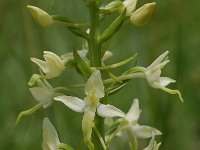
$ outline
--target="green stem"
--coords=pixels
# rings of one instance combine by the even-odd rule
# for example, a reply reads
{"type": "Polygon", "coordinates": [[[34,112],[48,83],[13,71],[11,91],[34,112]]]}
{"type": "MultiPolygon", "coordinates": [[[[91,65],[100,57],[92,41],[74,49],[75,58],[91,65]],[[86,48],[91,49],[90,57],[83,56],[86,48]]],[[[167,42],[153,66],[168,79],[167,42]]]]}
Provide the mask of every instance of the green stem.
{"type": "Polygon", "coordinates": [[[89,46],[90,50],[91,64],[91,66],[96,67],[101,66],[101,50],[99,46],[98,48],[98,40],[100,27],[99,26],[99,17],[98,8],[96,2],[92,2],[89,7],[90,9],[90,27],[91,25],[90,32],[90,37],[91,41],[89,46]]]}
{"type": "Polygon", "coordinates": [[[108,70],[116,68],[126,64],[135,59],[135,57],[131,57],[127,59],[118,63],[113,64],[111,65],[99,67],[95,67],[99,70],[108,70]]]}
{"type": "Polygon", "coordinates": [[[106,84],[110,84],[116,81],[117,78],[117,81],[129,80],[135,78],[144,78],[144,73],[131,73],[133,74],[124,75],[116,77],[116,79],[111,78],[109,79],[103,80],[103,83],[106,84]]]}
{"type": "Polygon", "coordinates": [[[94,125],[93,129],[94,127],[94,130],[98,137],[102,145],[104,150],[108,150],[108,148],[107,148],[105,143],[102,137],[101,136],[101,135],[96,127],[94,125]]]}

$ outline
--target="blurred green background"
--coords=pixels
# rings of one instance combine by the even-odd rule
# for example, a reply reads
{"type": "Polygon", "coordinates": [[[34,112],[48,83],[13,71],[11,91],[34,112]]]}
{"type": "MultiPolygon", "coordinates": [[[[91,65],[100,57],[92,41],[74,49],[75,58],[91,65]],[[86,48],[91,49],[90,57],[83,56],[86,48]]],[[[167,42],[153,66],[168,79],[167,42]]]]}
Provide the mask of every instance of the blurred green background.
{"type": "MultiPolygon", "coordinates": [[[[128,85],[119,92],[111,97],[112,104],[113,104],[126,112],[135,97],[140,98],[140,106],[142,110],[140,121],[141,124],[150,125],[159,129],[164,134],[157,139],[162,142],[161,150],[197,150],[200,146],[200,63],[200,28],[200,8],[199,10],[200,1],[176,0],[163,0],[157,1],[157,8],[150,22],[144,27],[136,27],[130,24],[125,24],[115,37],[109,49],[115,54],[107,63],[110,64],[126,58],[138,52],[138,62],[140,65],[147,66],[164,51],[169,50],[170,52],[169,57],[171,61],[163,71],[163,75],[172,77],[178,82],[168,87],[181,90],[185,102],[182,104],[176,95],[170,95],[159,90],[150,88],[144,80],[136,80],[130,81],[128,85]]],[[[36,103],[29,92],[27,83],[33,73],[37,73],[37,68],[35,64],[31,63],[30,57],[35,57],[42,58],[42,54],[44,50],[53,51],[60,55],[70,51],[75,44],[80,50],[82,42],[81,39],[71,34],[65,27],[58,25],[45,29],[38,26],[34,21],[26,9],[27,4],[35,5],[45,10],[51,14],[57,14],[68,17],[77,22],[83,22],[89,20],[88,12],[83,0],[78,0],[0,0],[0,6],[0,87],[0,149],[17,150],[37,150],[41,149],[42,137],[42,121],[45,116],[49,117],[56,128],[62,141],[76,147],[82,140],[81,122],[82,118],[82,114],[74,113],[60,103],[56,103],[46,110],[42,109],[30,116],[23,119],[18,126],[13,125],[19,112],[35,105],[36,103]]],[[[57,78],[50,81],[54,86],[62,85],[67,86],[82,80],[73,70],[69,70],[62,75],[62,79],[57,78]]],[[[123,142],[117,145],[117,138],[112,149],[125,149],[127,143],[123,142]]],[[[103,25],[104,26],[112,19],[117,16],[114,15],[107,18],[103,25]]],[[[138,6],[151,1],[147,0],[140,0],[138,6]]],[[[127,65],[126,67],[120,68],[117,74],[131,66],[127,65]]],[[[79,94],[84,92],[80,89],[75,89],[79,94]]],[[[141,140],[143,141],[148,142],[148,140],[141,140]]]]}

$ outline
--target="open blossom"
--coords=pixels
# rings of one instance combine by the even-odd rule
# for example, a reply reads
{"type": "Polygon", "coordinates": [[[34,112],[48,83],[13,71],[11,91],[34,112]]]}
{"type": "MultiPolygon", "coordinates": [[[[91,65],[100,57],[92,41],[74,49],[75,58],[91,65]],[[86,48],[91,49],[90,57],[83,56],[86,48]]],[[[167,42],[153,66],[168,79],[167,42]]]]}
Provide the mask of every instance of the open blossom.
{"type": "Polygon", "coordinates": [[[179,91],[177,90],[173,90],[166,88],[167,85],[171,83],[173,83],[176,81],[168,77],[161,77],[161,70],[168,62],[169,64],[169,60],[165,60],[165,59],[167,56],[169,52],[167,50],[166,52],[159,56],[150,66],[145,69],[144,74],[145,72],[146,79],[149,85],[154,88],[160,89],[167,92],[171,94],[178,94],[180,99],[183,101],[183,100],[179,91]]]}
{"type": "Polygon", "coordinates": [[[47,108],[48,107],[52,104],[54,95],[55,95],[54,89],[51,86],[46,80],[37,79],[37,86],[35,87],[29,88],[30,91],[35,100],[39,102],[38,104],[27,110],[20,112],[20,113],[17,118],[16,123],[17,124],[18,124],[22,117],[30,115],[37,111],[39,109],[43,107],[43,108],[47,108]]]}
{"type": "Polygon", "coordinates": [[[37,7],[29,5],[27,5],[27,8],[33,17],[36,22],[43,27],[48,27],[52,25],[53,23],[53,19],[48,13],[41,9],[37,7]]]}
{"type": "Polygon", "coordinates": [[[77,112],[84,112],[84,114],[82,122],[82,127],[85,143],[88,145],[89,149],[94,149],[94,145],[91,141],[91,137],[93,125],[93,121],[95,116],[96,111],[98,115],[102,117],[124,117],[125,114],[122,111],[115,107],[111,105],[107,104],[107,105],[99,103],[100,99],[100,98],[104,97],[104,88],[103,83],[101,77],[100,71],[96,70],[95,70],[88,80],[85,87],[85,92],[86,96],[84,100],[82,100],[76,97],[68,96],[60,96],[54,97],[54,100],[63,102],[63,103],[71,109],[77,112]]]}
{"type": "Polygon", "coordinates": [[[131,130],[132,135],[133,135],[137,138],[148,138],[152,137],[152,132],[155,135],[161,135],[161,132],[158,130],[149,126],[143,125],[138,124],[138,120],[140,116],[141,110],[139,108],[139,104],[138,99],[135,99],[132,104],[132,105],[129,110],[127,114],[125,115],[124,120],[125,118],[125,123],[120,127],[121,129],[119,133],[122,133],[122,131],[126,131],[130,132],[131,130]]]}
{"type": "Polygon", "coordinates": [[[148,146],[149,147],[147,147],[144,149],[142,150],[158,150],[161,144],[161,143],[156,144],[158,143],[155,141],[155,136],[156,135],[152,134],[152,138],[148,146]]]}
{"type": "Polygon", "coordinates": [[[29,88],[29,89],[35,100],[36,100],[41,103],[45,103],[43,105],[44,108],[46,108],[51,105],[53,101],[53,97],[55,93],[54,92],[53,88],[51,86],[46,80],[42,81],[40,78],[37,82],[38,86],[37,87],[33,87],[29,88]]]}
{"type": "Polygon", "coordinates": [[[57,133],[55,128],[49,120],[48,118],[44,118],[43,123],[43,142],[42,144],[43,150],[59,150],[58,147],[58,146],[60,143],[60,141],[57,133]]]}
{"type": "Polygon", "coordinates": [[[44,55],[43,56],[45,60],[45,61],[35,58],[31,58],[31,60],[39,66],[44,73],[44,78],[47,79],[53,78],[58,76],[62,73],[65,68],[65,66],[64,62],[59,56],[52,52],[48,51],[44,51],[44,55]]]}

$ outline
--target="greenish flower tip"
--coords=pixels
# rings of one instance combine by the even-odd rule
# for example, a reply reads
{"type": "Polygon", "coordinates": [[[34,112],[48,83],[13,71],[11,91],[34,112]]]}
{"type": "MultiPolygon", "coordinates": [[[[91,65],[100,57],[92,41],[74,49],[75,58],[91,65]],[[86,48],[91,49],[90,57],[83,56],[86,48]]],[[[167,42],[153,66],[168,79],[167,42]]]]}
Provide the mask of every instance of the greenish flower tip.
{"type": "Polygon", "coordinates": [[[28,10],[31,14],[36,22],[43,27],[48,27],[52,25],[53,24],[53,20],[52,15],[51,17],[48,13],[41,9],[37,7],[29,5],[27,5],[27,8],[28,10]]]}
{"type": "Polygon", "coordinates": [[[142,26],[146,24],[150,19],[156,7],[156,3],[154,2],[150,3],[148,3],[144,5],[131,14],[130,20],[132,23],[133,24],[137,26],[142,26]]]}

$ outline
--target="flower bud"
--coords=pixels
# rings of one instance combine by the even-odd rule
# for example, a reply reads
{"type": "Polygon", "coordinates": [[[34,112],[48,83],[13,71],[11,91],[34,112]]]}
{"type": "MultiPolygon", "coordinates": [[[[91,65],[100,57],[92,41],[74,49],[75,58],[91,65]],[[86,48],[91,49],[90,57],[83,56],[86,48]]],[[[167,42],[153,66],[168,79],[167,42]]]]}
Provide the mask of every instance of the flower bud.
{"type": "Polygon", "coordinates": [[[48,27],[52,25],[53,23],[53,19],[48,13],[37,7],[33,6],[27,5],[27,8],[33,17],[36,22],[43,27],[48,27]]]}
{"type": "Polygon", "coordinates": [[[138,9],[134,12],[132,14],[130,18],[131,22],[135,25],[138,26],[142,26],[146,24],[148,22],[152,15],[155,9],[156,3],[154,2],[150,3],[148,3],[144,5],[138,9]]]}

